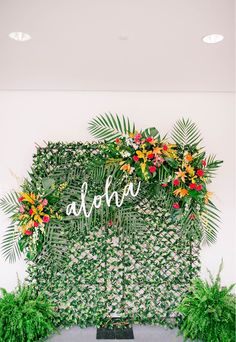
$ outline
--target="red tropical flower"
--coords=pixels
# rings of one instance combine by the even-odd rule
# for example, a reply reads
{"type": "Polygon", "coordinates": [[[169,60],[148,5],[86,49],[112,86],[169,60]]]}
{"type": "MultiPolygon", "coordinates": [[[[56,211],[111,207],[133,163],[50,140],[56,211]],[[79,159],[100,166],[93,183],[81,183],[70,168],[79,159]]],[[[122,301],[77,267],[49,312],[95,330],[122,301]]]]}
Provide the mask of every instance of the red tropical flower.
{"type": "Polygon", "coordinates": [[[204,175],[204,171],[200,169],[198,170],[197,170],[196,174],[200,177],[202,177],[204,175]]]}
{"type": "Polygon", "coordinates": [[[30,230],[26,230],[25,233],[25,235],[29,235],[28,236],[33,234],[34,233],[30,230]]]}
{"type": "Polygon", "coordinates": [[[164,151],[167,151],[168,150],[168,146],[165,144],[166,145],[162,145],[164,146],[162,147],[164,151]]]}
{"type": "Polygon", "coordinates": [[[175,202],[173,205],[174,210],[175,209],[179,209],[180,207],[179,203],[175,202]]]}
{"type": "Polygon", "coordinates": [[[122,141],[118,138],[115,139],[116,144],[118,144],[122,141]]]}
{"type": "Polygon", "coordinates": [[[34,227],[38,227],[39,223],[38,225],[38,222],[35,222],[33,223],[34,227]]]}
{"type": "Polygon", "coordinates": [[[197,217],[196,216],[195,214],[191,214],[190,216],[189,214],[189,218],[192,220],[193,220],[197,217]]]}
{"type": "Polygon", "coordinates": [[[22,196],[18,198],[18,201],[21,202],[23,201],[24,197],[22,196]]]}
{"type": "Polygon", "coordinates": [[[196,189],[196,184],[194,183],[190,183],[189,188],[192,190],[196,189]]]}
{"type": "Polygon", "coordinates": [[[113,223],[113,221],[111,220],[108,221],[108,226],[111,227],[112,227],[113,223]]]}
{"type": "Polygon", "coordinates": [[[154,138],[152,137],[148,137],[147,139],[146,137],[146,142],[152,143],[154,140],[154,138]]]}
{"type": "Polygon", "coordinates": [[[167,187],[169,185],[166,183],[161,184],[162,187],[167,187]]]}
{"type": "Polygon", "coordinates": [[[206,160],[202,160],[201,162],[204,167],[206,166],[206,160]]]}
{"type": "Polygon", "coordinates": [[[29,213],[32,217],[33,213],[33,211],[32,207],[29,211],[29,213]]]}
{"type": "Polygon", "coordinates": [[[149,169],[150,172],[152,173],[156,172],[156,167],[154,166],[150,166],[149,169]]]}
{"type": "Polygon", "coordinates": [[[149,159],[153,159],[154,158],[154,154],[150,153],[152,154],[148,154],[147,157],[149,159]]]}
{"type": "Polygon", "coordinates": [[[50,220],[50,219],[49,215],[47,215],[43,216],[43,219],[42,219],[44,223],[48,223],[50,220]]]}
{"type": "Polygon", "coordinates": [[[174,186],[178,186],[180,183],[179,179],[174,179],[173,184],[174,186]]]}
{"type": "Polygon", "coordinates": [[[199,191],[203,190],[203,186],[201,185],[197,185],[196,188],[197,191],[199,191]]]}
{"type": "Polygon", "coordinates": [[[139,157],[136,155],[134,155],[133,158],[134,162],[138,162],[139,161],[139,157]]]}

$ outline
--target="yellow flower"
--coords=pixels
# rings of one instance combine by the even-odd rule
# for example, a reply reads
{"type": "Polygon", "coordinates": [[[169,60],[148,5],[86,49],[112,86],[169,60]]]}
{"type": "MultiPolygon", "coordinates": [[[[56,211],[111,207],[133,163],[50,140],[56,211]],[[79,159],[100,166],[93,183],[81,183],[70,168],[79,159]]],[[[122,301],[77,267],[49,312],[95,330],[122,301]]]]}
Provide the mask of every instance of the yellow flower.
{"type": "Polygon", "coordinates": [[[22,197],[24,197],[23,201],[26,201],[32,204],[36,203],[35,202],[36,197],[34,196],[36,195],[32,194],[29,195],[26,193],[21,192],[20,195],[21,193],[22,197]]]}
{"type": "Polygon", "coordinates": [[[134,133],[131,133],[130,131],[129,136],[130,138],[134,138],[134,133]]]}
{"type": "Polygon", "coordinates": [[[208,204],[209,202],[209,198],[212,197],[213,193],[211,192],[207,192],[204,198],[205,200],[205,204],[208,204]]]}
{"type": "Polygon", "coordinates": [[[191,177],[194,176],[195,173],[194,168],[190,166],[186,166],[186,171],[191,177]]]}
{"type": "Polygon", "coordinates": [[[182,182],[184,182],[185,184],[186,172],[181,170],[180,168],[178,172],[175,172],[178,178],[181,178],[182,182]]]}
{"type": "Polygon", "coordinates": [[[144,159],[145,157],[144,152],[143,152],[139,150],[137,150],[136,153],[138,155],[139,159],[144,159]]]}
{"type": "Polygon", "coordinates": [[[179,188],[177,189],[173,192],[175,196],[183,197],[188,195],[188,191],[186,189],[182,188],[179,188]]]}
{"type": "Polygon", "coordinates": [[[142,163],[140,164],[142,172],[144,174],[146,170],[146,163],[142,163]]]}
{"type": "Polygon", "coordinates": [[[38,211],[41,212],[43,209],[43,205],[41,204],[37,206],[38,211]]]}

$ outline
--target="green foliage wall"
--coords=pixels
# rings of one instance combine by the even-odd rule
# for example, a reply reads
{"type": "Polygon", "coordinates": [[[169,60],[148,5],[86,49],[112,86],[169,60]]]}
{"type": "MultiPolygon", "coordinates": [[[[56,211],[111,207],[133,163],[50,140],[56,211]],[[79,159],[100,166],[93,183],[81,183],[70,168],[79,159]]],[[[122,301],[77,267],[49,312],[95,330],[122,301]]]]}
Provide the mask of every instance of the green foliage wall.
{"type": "MultiPolygon", "coordinates": [[[[137,199],[128,199],[121,209],[103,207],[97,211],[90,220],[72,217],[65,217],[57,223],[50,223],[48,227],[51,234],[47,234],[47,239],[42,252],[33,262],[29,262],[28,271],[28,281],[34,284],[37,292],[44,291],[60,312],[58,323],[62,326],[69,326],[75,324],[86,326],[106,324],[109,320],[110,314],[116,312],[133,323],[140,323],[159,324],[171,326],[175,323],[175,309],[186,292],[191,280],[199,272],[199,242],[197,238],[193,241],[182,233],[181,224],[178,218],[174,216],[168,199],[158,184],[153,183],[141,186],[140,194],[137,199]]],[[[79,193],[82,182],[86,179],[89,183],[90,195],[102,193],[104,189],[104,181],[110,170],[105,170],[100,166],[94,168],[94,161],[101,154],[100,144],[76,143],[50,143],[44,148],[38,148],[37,153],[34,157],[31,175],[31,181],[37,183],[38,179],[53,178],[58,184],[67,181],[68,185],[61,199],[60,205],[65,211],[65,206],[75,200],[79,200],[79,193]]],[[[118,181],[113,185],[123,187],[118,181]]]]}

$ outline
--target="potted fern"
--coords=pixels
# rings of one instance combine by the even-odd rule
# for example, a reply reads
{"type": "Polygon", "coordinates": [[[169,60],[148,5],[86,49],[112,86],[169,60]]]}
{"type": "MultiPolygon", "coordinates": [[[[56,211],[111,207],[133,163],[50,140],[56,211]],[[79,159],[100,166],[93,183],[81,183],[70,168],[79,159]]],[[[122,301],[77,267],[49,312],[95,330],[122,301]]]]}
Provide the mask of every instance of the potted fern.
{"type": "Polygon", "coordinates": [[[234,286],[224,287],[221,286],[220,273],[221,273],[223,264],[221,263],[218,274],[214,279],[210,272],[210,282],[204,281],[200,279],[195,279],[189,293],[186,296],[182,301],[177,310],[182,316],[179,327],[180,331],[183,335],[185,339],[198,340],[206,342],[235,342],[235,297],[231,292],[234,286]]]}

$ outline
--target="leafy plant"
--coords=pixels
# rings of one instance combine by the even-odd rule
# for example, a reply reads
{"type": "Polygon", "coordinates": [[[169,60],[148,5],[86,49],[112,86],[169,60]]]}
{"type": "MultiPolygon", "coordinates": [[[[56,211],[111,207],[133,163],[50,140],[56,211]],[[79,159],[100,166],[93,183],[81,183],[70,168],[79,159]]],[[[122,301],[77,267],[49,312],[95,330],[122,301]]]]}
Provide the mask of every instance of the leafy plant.
{"type": "Polygon", "coordinates": [[[33,290],[31,286],[23,286],[19,285],[16,291],[11,293],[7,292],[5,289],[1,289],[2,299],[0,296],[0,342],[34,342],[46,337],[55,331],[55,327],[53,321],[55,314],[51,305],[42,295],[36,296],[33,295],[33,290]]]}
{"type": "Polygon", "coordinates": [[[210,273],[210,282],[204,281],[198,278],[194,281],[190,291],[176,310],[183,316],[180,325],[180,330],[183,335],[185,340],[189,338],[193,340],[200,340],[206,342],[235,342],[235,296],[231,292],[234,285],[228,287],[222,287],[220,280],[220,273],[222,270],[222,262],[215,280],[210,273]]]}

